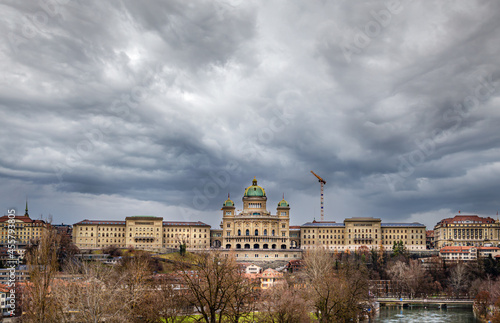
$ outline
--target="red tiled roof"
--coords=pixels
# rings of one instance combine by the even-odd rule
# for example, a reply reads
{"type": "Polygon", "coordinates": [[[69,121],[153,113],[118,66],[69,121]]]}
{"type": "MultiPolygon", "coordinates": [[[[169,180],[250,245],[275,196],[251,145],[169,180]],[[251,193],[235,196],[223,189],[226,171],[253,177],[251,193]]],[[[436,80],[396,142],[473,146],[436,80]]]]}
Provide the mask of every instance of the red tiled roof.
{"type": "Polygon", "coordinates": [[[476,248],[478,247],[466,246],[448,246],[440,249],[440,253],[469,253],[470,249],[472,248],[476,248]]]}
{"type": "Polygon", "coordinates": [[[434,230],[427,230],[426,232],[426,236],[429,237],[434,237],[434,230]]]}
{"type": "MultiPolygon", "coordinates": [[[[34,220],[32,219],[28,216],[23,215],[21,216],[15,216],[14,220],[19,220],[25,223],[42,224],[46,224],[46,222],[42,220],[34,220]]],[[[9,220],[9,216],[7,215],[3,215],[5,216],[0,217],[0,223],[3,223],[8,221],[9,220]]]]}
{"type": "Polygon", "coordinates": [[[477,249],[479,251],[500,251],[500,248],[496,247],[484,247],[464,246],[448,246],[440,249],[440,253],[469,253],[470,249],[473,248],[477,249]]]}
{"type": "Polygon", "coordinates": [[[456,215],[455,217],[442,219],[437,225],[459,223],[459,222],[468,221],[474,221],[471,223],[494,223],[495,221],[493,218],[489,217],[480,217],[477,215],[456,215]]]}
{"type": "MultiPolygon", "coordinates": [[[[22,215],[24,216],[15,216],[16,221],[17,220],[20,220],[26,223],[32,223],[33,221],[32,219],[27,216],[22,215]]],[[[0,224],[1,222],[5,222],[10,219],[8,215],[3,215],[5,216],[0,217],[0,224]]]]}
{"type": "Polygon", "coordinates": [[[289,229],[299,229],[300,231],[300,226],[289,226],[289,229]]]}

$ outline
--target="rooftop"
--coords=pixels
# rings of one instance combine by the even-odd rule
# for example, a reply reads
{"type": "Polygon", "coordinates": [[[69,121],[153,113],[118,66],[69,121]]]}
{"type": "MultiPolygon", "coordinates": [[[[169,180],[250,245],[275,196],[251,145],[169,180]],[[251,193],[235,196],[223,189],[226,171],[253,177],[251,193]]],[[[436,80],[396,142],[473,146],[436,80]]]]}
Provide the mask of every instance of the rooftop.
{"type": "Polygon", "coordinates": [[[319,221],[316,221],[312,222],[308,222],[302,225],[302,227],[344,227],[344,223],[329,222],[323,221],[324,222],[319,221]]]}
{"type": "Polygon", "coordinates": [[[381,227],[425,227],[425,225],[420,223],[414,222],[412,223],[381,223],[381,227]]]}
{"type": "MultiPolygon", "coordinates": [[[[90,220],[86,219],[84,220],[79,222],[74,225],[125,225],[126,221],[103,220],[90,220]]],[[[165,226],[209,226],[209,225],[200,221],[194,222],[182,222],[168,221],[164,221],[161,223],[165,226]]]]}
{"type": "MultiPolygon", "coordinates": [[[[45,221],[41,220],[34,220],[29,217],[30,216],[21,215],[23,216],[18,216],[16,215],[14,219],[17,220],[27,223],[40,223],[45,224],[45,221]]],[[[0,223],[6,222],[9,220],[9,216],[7,215],[3,215],[5,216],[0,217],[0,223]]]]}
{"type": "Polygon", "coordinates": [[[86,219],[84,220],[74,224],[75,225],[125,225],[125,221],[104,220],[90,220],[86,219]]]}
{"type": "Polygon", "coordinates": [[[445,224],[450,224],[463,223],[468,224],[477,223],[484,224],[491,223],[495,223],[494,219],[490,217],[480,217],[477,215],[456,215],[455,217],[451,218],[445,218],[438,222],[436,226],[442,225],[445,224]]]}
{"type": "Polygon", "coordinates": [[[167,221],[163,221],[163,225],[172,226],[209,226],[209,225],[200,221],[194,222],[177,222],[167,221]]]}

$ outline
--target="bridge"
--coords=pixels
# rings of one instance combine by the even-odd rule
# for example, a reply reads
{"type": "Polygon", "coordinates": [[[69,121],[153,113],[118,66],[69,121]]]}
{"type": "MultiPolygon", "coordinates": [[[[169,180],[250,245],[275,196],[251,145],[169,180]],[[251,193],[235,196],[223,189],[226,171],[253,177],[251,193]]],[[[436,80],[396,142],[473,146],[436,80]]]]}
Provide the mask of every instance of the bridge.
{"type": "Polygon", "coordinates": [[[471,299],[443,299],[433,298],[421,299],[387,298],[375,298],[374,301],[379,303],[382,306],[399,306],[403,307],[412,306],[429,306],[436,305],[440,308],[445,308],[450,305],[465,306],[472,306],[475,300],[471,299]]]}

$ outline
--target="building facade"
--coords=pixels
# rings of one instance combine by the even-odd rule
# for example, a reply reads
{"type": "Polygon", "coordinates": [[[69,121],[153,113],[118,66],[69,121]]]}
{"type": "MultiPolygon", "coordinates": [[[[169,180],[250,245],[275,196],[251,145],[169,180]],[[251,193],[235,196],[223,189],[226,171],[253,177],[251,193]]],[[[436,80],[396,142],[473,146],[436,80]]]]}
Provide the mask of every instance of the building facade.
{"type": "Polygon", "coordinates": [[[284,250],[299,246],[291,245],[289,225],[289,214],[290,208],[288,202],[283,199],[277,204],[276,214],[272,214],[267,209],[267,198],[265,190],[261,186],[257,185],[257,180],[254,178],[252,185],[246,188],[242,200],[244,209],[240,212],[236,212],[234,203],[229,197],[224,203],[221,210],[223,216],[221,225],[222,233],[220,244],[223,249],[232,249],[239,250],[243,249],[252,250],[274,250],[279,249],[284,250]]]}
{"type": "Polygon", "coordinates": [[[84,220],[73,225],[73,240],[76,246],[81,249],[99,249],[111,246],[149,250],[160,250],[166,248],[178,248],[181,243],[185,243],[187,248],[191,250],[196,249],[206,249],[210,247],[210,226],[202,222],[175,222],[163,221],[163,218],[151,216],[131,216],[122,221],[94,220],[84,220]]]}
{"type": "Polygon", "coordinates": [[[43,231],[47,229],[47,223],[42,220],[34,220],[30,218],[28,211],[28,206],[26,202],[26,208],[24,216],[18,216],[13,213],[0,217],[0,247],[6,247],[9,245],[13,245],[12,241],[15,240],[16,248],[21,249],[28,245],[32,241],[39,239],[41,236],[43,231]]]}
{"type": "Polygon", "coordinates": [[[306,223],[301,226],[301,249],[311,249],[319,247],[340,251],[349,250],[355,250],[361,247],[366,247],[370,249],[383,247],[386,250],[392,250],[394,243],[402,241],[409,251],[426,250],[426,229],[425,225],[418,223],[382,223],[380,218],[366,217],[354,217],[352,218],[346,218],[343,223],[330,222],[324,221],[320,222],[316,221],[306,223]]]}
{"type": "Polygon", "coordinates": [[[477,215],[456,215],[456,217],[444,219],[438,222],[434,228],[434,240],[435,248],[440,249],[447,246],[481,246],[488,245],[497,246],[500,242],[500,222],[490,217],[480,217],[477,215]]]}
{"type": "Polygon", "coordinates": [[[447,246],[440,249],[439,256],[445,261],[457,262],[460,261],[473,261],[479,258],[483,258],[490,257],[497,259],[500,257],[500,248],[496,247],[485,247],[463,246],[447,246]]]}
{"type": "Polygon", "coordinates": [[[275,215],[268,210],[266,192],[254,178],[251,185],[245,189],[242,199],[242,210],[237,211],[235,203],[228,197],[221,207],[222,217],[220,228],[214,229],[202,222],[165,222],[161,217],[145,216],[126,217],[125,221],[85,220],[73,225],[73,240],[80,249],[98,249],[114,245],[118,247],[156,250],[164,248],[178,248],[181,242],[185,242],[189,250],[214,248],[232,253],[239,261],[258,260],[289,260],[302,258],[302,249],[323,248],[340,251],[378,248],[382,247],[388,251],[392,250],[394,243],[402,241],[409,252],[426,250],[426,226],[419,223],[382,223],[381,218],[365,217],[346,218],[342,223],[324,221],[320,222],[316,221],[306,223],[301,226],[290,226],[290,205],[284,198],[277,204],[275,215]]]}

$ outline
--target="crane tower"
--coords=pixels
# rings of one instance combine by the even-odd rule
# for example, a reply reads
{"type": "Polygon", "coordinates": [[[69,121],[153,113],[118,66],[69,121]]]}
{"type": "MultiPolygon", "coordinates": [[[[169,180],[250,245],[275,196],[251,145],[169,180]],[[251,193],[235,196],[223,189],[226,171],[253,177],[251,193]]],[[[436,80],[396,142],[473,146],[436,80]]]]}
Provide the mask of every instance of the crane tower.
{"type": "Polygon", "coordinates": [[[317,178],[320,183],[321,187],[321,221],[324,221],[324,193],[323,195],[324,189],[324,184],[326,184],[326,181],[319,176],[311,170],[311,173],[317,178]]]}

